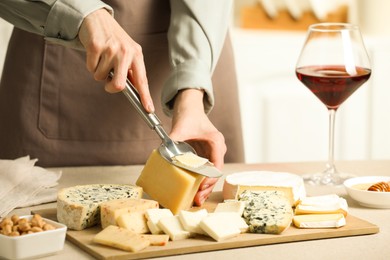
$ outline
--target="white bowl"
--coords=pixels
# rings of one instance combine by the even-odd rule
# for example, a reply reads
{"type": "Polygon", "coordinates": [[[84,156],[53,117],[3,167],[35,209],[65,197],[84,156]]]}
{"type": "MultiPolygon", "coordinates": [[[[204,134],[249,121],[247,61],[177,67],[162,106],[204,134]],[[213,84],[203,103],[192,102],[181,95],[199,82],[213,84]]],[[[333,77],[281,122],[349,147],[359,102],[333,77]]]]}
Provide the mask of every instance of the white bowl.
{"type": "MultiPolygon", "coordinates": [[[[0,258],[15,259],[22,259],[26,258],[39,257],[57,252],[62,250],[64,245],[67,227],[64,225],[54,221],[44,218],[42,219],[47,223],[52,225],[57,229],[53,230],[50,230],[14,237],[7,236],[0,234],[0,258]]],[[[30,220],[33,216],[31,214],[27,216],[22,216],[19,218],[26,218],[30,220]]]]}
{"type": "Polygon", "coordinates": [[[371,184],[383,181],[388,182],[390,181],[390,176],[366,176],[362,177],[356,177],[348,179],[343,183],[346,189],[351,198],[358,202],[362,206],[373,208],[390,208],[390,192],[379,192],[363,190],[356,187],[355,185],[371,184]]]}

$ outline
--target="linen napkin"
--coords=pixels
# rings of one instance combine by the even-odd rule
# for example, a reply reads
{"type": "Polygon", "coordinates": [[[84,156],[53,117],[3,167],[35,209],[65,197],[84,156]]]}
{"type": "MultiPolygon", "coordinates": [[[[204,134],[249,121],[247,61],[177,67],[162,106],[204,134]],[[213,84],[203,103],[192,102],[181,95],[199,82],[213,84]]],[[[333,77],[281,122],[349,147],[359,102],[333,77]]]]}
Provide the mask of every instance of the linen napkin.
{"type": "Polygon", "coordinates": [[[12,160],[0,160],[0,218],[5,216],[14,209],[20,207],[25,207],[45,203],[56,201],[57,189],[54,187],[58,185],[57,182],[61,176],[61,172],[53,172],[37,166],[35,166],[37,159],[31,159],[27,156],[12,160]]]}

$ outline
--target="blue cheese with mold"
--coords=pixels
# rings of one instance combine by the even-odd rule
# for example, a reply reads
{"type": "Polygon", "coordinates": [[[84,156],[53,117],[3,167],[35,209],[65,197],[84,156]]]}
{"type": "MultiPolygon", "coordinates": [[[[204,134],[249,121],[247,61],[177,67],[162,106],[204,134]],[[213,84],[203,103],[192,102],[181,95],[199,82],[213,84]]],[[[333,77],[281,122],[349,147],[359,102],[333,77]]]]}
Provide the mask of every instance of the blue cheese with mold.
{"type": "Polygon", "coordinates": [[[252,191],[246,190],[239,196],[239,200],[246,202],[245,208],[243,213],[243,217],[248,225],[249,227],[249,232],[254,233],[276,234],[280,234],[290,226],[293,218],[293,211],[289,201],[281,191],[252,191]]]}
{"type": "Polygon", "coordinates": [[[62,189],[58,192],[57,199],[57,218],[59,222],[65,224],[69,229],[80,230],[96,225],[100,223],[100,204],[110,200],[128,198],[141,199],[143,190],[142,187],[131,185],[109,184],[94,184],[90,185],[80,185],[62,189]]]}

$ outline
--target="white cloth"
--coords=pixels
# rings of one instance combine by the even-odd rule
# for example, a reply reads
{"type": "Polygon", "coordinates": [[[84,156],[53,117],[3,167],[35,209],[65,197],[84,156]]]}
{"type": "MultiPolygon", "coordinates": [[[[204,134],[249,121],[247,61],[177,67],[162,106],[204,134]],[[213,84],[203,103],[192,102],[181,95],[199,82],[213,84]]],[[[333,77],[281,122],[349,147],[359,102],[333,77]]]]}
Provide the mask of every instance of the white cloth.
{"type": "Polygon", "coordinates": [[[54,187],[58,185],[57,182],[61,176],[61,172],[53,172],[37,166],[35,166],[36,160],[27,156],[12,160],[0,160],[0,218],[6,216],[9,212],[18,207],[25,207],[45,203],[56,201],[57,189],[54,187]]]}

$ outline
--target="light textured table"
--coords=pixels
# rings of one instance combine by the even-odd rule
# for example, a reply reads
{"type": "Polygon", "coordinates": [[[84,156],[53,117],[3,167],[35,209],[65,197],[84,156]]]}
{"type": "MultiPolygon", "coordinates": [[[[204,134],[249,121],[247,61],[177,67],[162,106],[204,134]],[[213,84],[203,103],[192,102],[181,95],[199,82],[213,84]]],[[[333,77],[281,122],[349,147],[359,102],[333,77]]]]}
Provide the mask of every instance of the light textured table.
{"type": "MultiPolygon", "coordinates": [[[[233,259],[342,259],[390,259],[390,209],[374,209],[362,207],[347,195],[344,187],[320,187],[306,186],[306,190],[309,196],[335,193],[347,199],[351,214],[357,217],[368,221],[376,225],[381,229],[378,234],[357,236],[286,243],[207,252],[175,256],[163,257],[162,259],[169,260],[196,259],[209,260],[222,259],[226,260],[233,259]]],[[[83,184],[102,183],[127,183],[134,184],[143,166],[114,166],[112,167],[85,167],[61,168],[63,174],[60,180],[59,188],[83,184]]],[[[225,175],[240,171],[261,170],[280,171],[301,174],[319,171],[324,167],[324,162],[309,162],[307,163],[284,163],[262,164],[226,164],[223,171],[225,175]]],[[[339,170],[360,176],[367,175],[381,175],[390,176],[390,161],[353,161],[349,162],[337,162],[339,170]]],[[[66,241],[64,250],[56,254],[41,259],[93,259],[92,257],[71,243],[66,241]]],[[[21,215],[30,214],[32,209],[53,208],[55,204],[51,203],[28,208],[17,209],[13,212],[21,215]]],[[[215,189],[221,191],[224,177],[221,177],[215,189]]]]}

